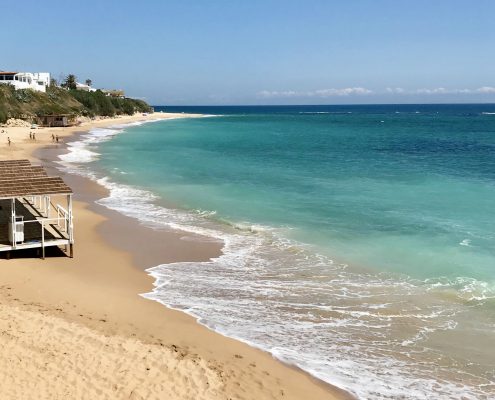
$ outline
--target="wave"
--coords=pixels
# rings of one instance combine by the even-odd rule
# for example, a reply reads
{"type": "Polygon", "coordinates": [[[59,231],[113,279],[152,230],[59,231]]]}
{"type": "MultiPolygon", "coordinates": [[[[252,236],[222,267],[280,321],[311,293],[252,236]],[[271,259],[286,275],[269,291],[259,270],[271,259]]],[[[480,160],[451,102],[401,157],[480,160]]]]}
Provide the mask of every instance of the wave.
{"type": "MultiPolygon", "coordinates": [[[[112,139],[115,136],[123,132],[127,128],[155,122],[165,121],[161,119],[154,119],[156,120],[138,121],[120,124],[116,124],[103,128],[93,128],[87,133],[79,136],[79,140],[68,142],[68,152],[65,154],[59,155],[60,163],[66,166],[70,165],[74,168],[79,164],[86,164],[97,160],[100,155],[95,149],[97,145],[112,139]]],[[[168,118],[167,120],[177,119],[181,117],[177,117],[175,118],[168,118]]]]}
{"type": "MultiPolygon", "coordinates": [[[[362,398],[395,398],[406,395],[410,398],[424,398],[432,387],[439,398],[478,398],[468,393],[482,393],[479,388],[467,385],[458,386],[447,379],[450,374],[459,375],[467,382],[473,379],[469,375],[447,369],[443,371],[425,369],[424,364],[433,362],[436,354],[413,355],[435,333],[453,330],[457,325],[455,317],[461,311],[440,298],[432,307],[419,309],[415,306],[428,290],[439,292],[452,289],[447,282],[441,287],[438,282],[429,282],[423,287],[408,281],[368,275],[358,275],[322,256],[308,251],[307,246],[279,237],[277,228],[257,228],[249,224],[229,224],[233,231],[218,228],[210,218],[215,213],[195,213],[156,206],[156,197],[150,192],[112,182],[106,177],[98,181],[110,190],[110,195],[98,203],[139,220],[146,225],[155,228],[166,227],[215,238],[224,242],[223,255],[208,262],[185,262],[160,265],[146,270],[155,279],[154,290],[142,296],[160,302],[168,307],[186,312],[208,328],[269,352],[281,360],[299,367],[327,382],[347,390],[362,398]],[[406,333],[396,331],[396,326],[410,326],[410,331],[406,333]],[[390,355],[394,352],[410,359],[408,363],[390,355]],[[443,383],[431,376],[446,376],[443,383]],[[385,371],[375,369],[376,364],[384,366],[385,371]]],[[[487,384],[483,379],[478,384],[487,384]]]]}
{"type": "MultiPolygon", "coordinates": [[[[111,128],[93,130],[68,145],[69,154],[61,155],[60,168],[91,178],[109,190],[109,195],[97,203],[135,219],[154,229],[174,229],[205,236],[224,243],[222,255],[207,262],[185,262],[165,264],[148,269],[148,273],[155,278],[154,289],[143,296],[192,315],[202,324],[213,330],[269,352],[282,361],[298,366],[316,377],[347,390],[362,399],[395,398],[426,398],[430,397],[474,399],[483,397],[494,383],[492,378],[459,369],[456,360],[430,349],[432,339],[443,333],[452,336],[460,320],[469,318],[467,305],[476,306],[494,297],[495,289],[487,284],[471,279],[413,281],[407,278],[354,270],[317,253],[310,246],[288,239],[286,229],[222,219],[214,210],[185,210],[168,208],[160,205],[160,199],[150,191],[116,182],[92,169],[91,163],[98,159],[97,145],[122,132],[125,126],[115,126],[111,128]]],[[[492,329],[489,325],[476,327],[481,331],[492,329]]]]}

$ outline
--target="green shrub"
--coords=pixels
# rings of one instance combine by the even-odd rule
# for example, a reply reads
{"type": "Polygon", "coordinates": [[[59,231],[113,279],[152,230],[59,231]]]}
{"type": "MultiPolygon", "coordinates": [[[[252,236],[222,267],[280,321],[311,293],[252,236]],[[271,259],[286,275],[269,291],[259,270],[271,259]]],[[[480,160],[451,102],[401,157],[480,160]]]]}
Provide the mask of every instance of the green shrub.
{"type": "Polygon", "coordinates": [[[30,89],[22,89],[18,90],[15,90],[14,95],[16,99],[20,102],[26,103],[30,102],[33,98],[33,91],[30,89]]]}
{"type": "Polygon", "coordinates": [[[2,124],[7,122],[5,121],[7,121],[9,117],[6,111],[1,109],[0,110],[0,123],[2,124]]]}
{"type": "Polygon", "coordinates": [[[109,97],[101,91],[89,92],[74,90],[69,90],[55,86],[48,87],[46,93],[29,90],[16,90],[12,85],[0,84],[0,122],[12,117],[30,119],[37,115],[49,114],[67,114],[92,116],[113,116],[117,114],[124,114],[131,115],[137,112],[151,112],[152,108],[145,101],[126,98],[109,97]]]}
{"type": "Polygon", "coordinates": [[[83,115],[89,116],[93,116],[98,115],[98,107],[97,102],[95,98],[92,93],[81,91],[73,90],[75,91],[70,91],[71,96],[72,96],[84,106],[83,115]]]}
{"type": "Polygon", "coordinates": [[[97,92],[92,92],[89,94],[94,95],[97,104],[98,110],[98,115],[105,116],[113,116],[116,114],[116,110],[112,103],[111,99],[107,96],[100,90],[95,91],[97,92]]]}

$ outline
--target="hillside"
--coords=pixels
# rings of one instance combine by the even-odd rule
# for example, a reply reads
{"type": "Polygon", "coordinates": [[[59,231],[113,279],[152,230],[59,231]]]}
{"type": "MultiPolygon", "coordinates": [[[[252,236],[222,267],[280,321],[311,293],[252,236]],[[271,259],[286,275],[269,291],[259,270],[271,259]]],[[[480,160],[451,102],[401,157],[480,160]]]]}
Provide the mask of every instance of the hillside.
{"type": "Polygon", "coordinates": [[[150,106],[144,101],[127,98],[115,98],[106,96],[103,92],[99,91],[93,92],[87,92],[72,90],[68,90],[57,87],[49,87],[46,93],[39,92],[28,89],[22,90],[15,90],[12,86],[2,84],[0,87],[0,123],[4,123],[8,118],[18,118],[31,121],[38,115],[65,114],[72,114],[86,116],[111,116],[123,114],[131,115],[137,112],[148,112],[152,110],[150,106]]]}

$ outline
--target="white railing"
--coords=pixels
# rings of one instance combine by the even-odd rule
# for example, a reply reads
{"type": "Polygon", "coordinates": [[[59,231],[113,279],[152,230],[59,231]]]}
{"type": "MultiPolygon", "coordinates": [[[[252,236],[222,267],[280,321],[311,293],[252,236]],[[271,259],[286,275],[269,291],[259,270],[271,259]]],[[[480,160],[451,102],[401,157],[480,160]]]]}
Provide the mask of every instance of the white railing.
{"type": "Polygon", "coordinates": [[[50,197],[45,195],[41,195],[37,196],[26,196],[25,198],[28,202],[31,207],[37,210],[43,215],[43,213],[46,217],[50,218],[50,209],[51,209],[50,205],[54,207],[55,209],[55,207],[50,201],[50,197]]]}
{"type": "MultiPolygon", "coordinates": [[[[45,228],[46,224],[51,225],[51,231],[55,231],[55,238],[60,239],[67,240],[70,245],[70,253],[72,258],[72,248],[74,240],[72,213],[72,198],[68,195],[68,210],[58,204],[53,204],[50,200],[50,196],[25,196],[25,201],[29,206],[37,211],[40,214],[32,220],[14,221],[15,215],[15,208],[12,208],[12,217],[9,230],[9,238],[12,243],[13,250],[17,248],[17,244],[21,245],[24,241],[24,224],[29,223],[39,223],[41,226],[41,245],[43,259],[45,254],[45,228]],[[56,213],[56,217],[51,218],[51,207],[56,213]]],[[[36,243],[38,240],[34,240],[36,243]]]]}
{"type": "Polygon", "coordinates": [[[65,232],[67,232],[67,228],[69,220],[69,214],[67,210],[61,206],[57,204],[56,208],[57,214],[57,225],[65,232]],[[62,217],[64,225],[63,230],[60,224],[60,221],[62,217]]]}
{"type": "Polygon", "coordinates": [[[68,217],[68,213],[67,212],[67,217],[65,217],[63,221],[64,228],[63,230],[60,224],[61,217],[53,218],[43,218],[31,220],[26,220],[21,224],[33,223],[37,223],[41,224],[41,228],[42,242],[44,242],[44,236],[45,224],[49,224],[54,223],[59,227],[61,231],[66,233],[69,234],[67,230],[67,226],[69,225],[68,217]]]}
{"type": "MultiPolygon", "coordinates": [[[[24,221],[24,224],[29,223],[40,223],[41,225],[41,240],[42,258],[45,258],[45,224],[50,223],[55,223],[55,221],[60,228],[60,218],[58,217],[56,218],[44,218],[32,220],[24,221]]],[[[65,231],[66,229],[67,231],[68,221],[68,212],[67,214],[67,218],[64,218],[65,231]]],[[[70,237],[70,232],[69,235],[70,237]]]]}

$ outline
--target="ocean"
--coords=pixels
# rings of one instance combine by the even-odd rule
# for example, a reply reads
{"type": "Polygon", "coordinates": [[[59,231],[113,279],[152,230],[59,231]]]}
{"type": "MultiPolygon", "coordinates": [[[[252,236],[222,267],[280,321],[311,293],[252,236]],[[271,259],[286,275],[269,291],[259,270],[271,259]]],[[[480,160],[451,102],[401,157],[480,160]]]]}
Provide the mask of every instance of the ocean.
{"type": "Polygon", "coordinates": [[[495,399],[495,117],[495,105],[463,105],[272,106],[263,107],[156,107],[156,111],[196,113],[208,116],[93,129],[68,145],[69,152],[61,156],[60,168],[90,177],[110,189],[110,195],[98,203],[130,216],[155,229],[179,229],[202,234],[224,242],[223,255],[208,262],[162,264],[147,270],[156,279],[154,291],[142,295],[195,316],[199,322],[218,332],[253,345],[363,399],[495,399]]]}

